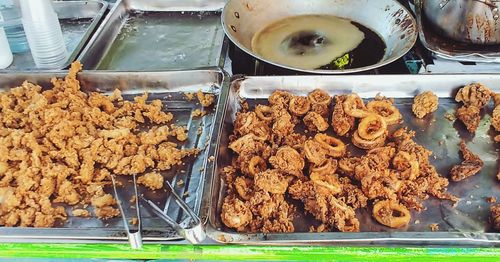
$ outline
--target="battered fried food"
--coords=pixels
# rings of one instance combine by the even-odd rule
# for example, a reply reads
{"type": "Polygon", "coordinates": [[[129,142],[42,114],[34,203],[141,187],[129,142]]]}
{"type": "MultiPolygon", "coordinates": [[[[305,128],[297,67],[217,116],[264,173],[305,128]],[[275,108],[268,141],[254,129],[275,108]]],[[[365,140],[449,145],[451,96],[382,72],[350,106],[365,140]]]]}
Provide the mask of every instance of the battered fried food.
{"type": "Polygon", "coordinates": [[[196,94],[198,100],[203,107],[208,107],[212,105],[214,103],[215,97],[213,94],[204,94],[200,89],[196,94]]]}
{"type": "Polygon", "coordinates": [[[171,137],[175,137],[180,141],[187,139],[184,127],[166,126],[173,118],[172,114],[164,111],[161,100],[148,101],[147,93],[136,97],[131,101],[125,101],[117,89],[110,96],[97,93],[85,93],[80,90],[80,84],[76,77],[82,67],[79,62],[75,62],[64,79],[51,79],[53,88],[43,91],[40,86],[27,82],[6,92],[0,93],[0,189],[9,192],[8,196],[0,200],[0,226],[51,227],[58,221],[64,221],[67,216],[64,205],[73,206],[72,215],[86,217],[91,215],[89,211],[93,210],[93,215],[105,219],[120,215],[113,196],[105,192],[104,187],[111,184],[111,172],[117,175],[139,174],[149,169],[164,170],[182,162],[183,157],[197,153],[197,149],[177,149],[177,144],[168,141],[171,137]]]}
{"type": "Polygon", "coordinates": [[[295,96],[290,99],[289,105],[289,109],[292,114],[296,116],[301,116],[305,115],[309,111],[311,107],[311,102],[307,99],[309,98],[299,96],[295,96]]]}
{"type": "Polygon", "coordinates": [[[480,109],[475,106],[462,106],[456,110],[456,117],[464,124],[469,132],[474,133],[477,129],[479,125],[481,119],[480,116],[480,109]]]}
{"type": "Polygon", "coordinates": [[[400,228],[405,226],[409,224],[411,217],[409,210],[405,206],[398,203],[394,201],[388,200],[383,200],[376,203],[373,208],[373,217],[380,223],[389,227],[394,228],[400,228]]]}
{"type": "Polygon", "coordinates": [[[468,149],[463,139],[460,143],[460,150],[462,153],[464,161],[457,165],[453,166],[450,172],[452,180],[457,182],[465,179],[479,173],[482,168],[484,164],[482,160],[468,149]]]}
{"type": "Polygon", "coordinates": [[[500,105],[497,105],[494,109],[492,113],[492,117],[491,124],[496,131],[500,131],[500,105]]]}
{"type": "Polygon", "coordinates": [[[497,205],[492,205],[490,209],[490,216],[491,222],[495,231],[498,232],[500,232],[500,204],[495,204],[497,205]]]}
{"type": "Polygon", "coordinates": [[[387,124],[382,116],[373,113],[368,115],[361,120],[356,131],[353,136],[352,139],[353,144],[360,148],[365,149],[371,149],[382,146],[385,142],[388,132],[387,128],[387,124]]]}
{"type": "Polygon", "coordinates": [[[416,117],[419,118],[424,118],[426,115],[436,111],[438,108],[438,98],[433,92],[429,91],[426,91],[416,96],[415,95],[414,101],[412,106],[412,110],[416,117]]]}
{"type": "Polygon", "coordinates": [[[335,103],[332,115],[332,126],[335,133],[340,136],[344,136],[355,127],[355,118],[346,114],[344,110],[343,104],[347,97],[346,95],[339,95],[334,97],[335,103]]]}
{"type": "Polygon", "coordinates": [[[383,117],[387,124],[388,125],[392,125],[399,124],[402,120],[402,116],[399,110],[394,106],[392,101],[388,99],[382,98],[376,98],[376,99],[367,103],[366,107],[368,111],[376,114],[382,117],[383,117]]]}
{"type": "Polygon", "coordinates": [[[315,112],[308,112],[306,116],[303,119],[305,125],[309,131],[314,132],[322,132],[328,129],[329,125],[326,119],[324,118],[319,114],[315,112]]]}
{"type": "Polygon", "coordinates": [[[164,187],[164,179],[162,175],[160,173],[156,172],[150,172],[141,176],[137,179],[137,183],[145,186],[151,190],[158,190],[164,187]]]}
{"type": "Polygon", "coordinates": [[[224,224],[229,227],[237,229],[239,231],[243,231],[246,225],[250,223],[252,219],[252,213],[248,207],[246,206],[244,202],[232,196],[227,196],[224,201],[222,208],[221,217],[224,224]]]}
{"type": "Polygon", "coordinates": [[[480,83],[473,83],[468,85],[467,85],[460,89],[455,96],[455,100],[458,102],[462,102],[466,107],[473,106],[479,109],[483,108],[484,106],[488,104],[491,98],[494,94],[490,89],[480,83]]]}

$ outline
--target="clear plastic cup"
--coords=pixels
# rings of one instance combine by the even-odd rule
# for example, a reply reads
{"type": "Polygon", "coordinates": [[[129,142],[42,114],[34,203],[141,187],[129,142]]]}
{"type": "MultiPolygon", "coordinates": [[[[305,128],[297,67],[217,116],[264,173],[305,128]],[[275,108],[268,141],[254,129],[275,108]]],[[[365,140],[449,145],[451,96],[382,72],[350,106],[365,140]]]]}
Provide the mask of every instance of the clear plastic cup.
{"type": "Polygon", "coordinates": [[[20,4],[22,13],[22,21],[24,29],[31,51],[35,63],[38,68],[47,69],[59,69],[63,68],[68,59],[68,54],[57,15],[53,8],[51,0],[38,0],[34,1],[30,0],[20,0],[20,4]]]}
{"type": "Polygon", "coordinates": [[[12,51],[14,53],[26,53],[29,49],[28,43],[25,35],[21,19],[21,13],[19,4],[19,0],[0,0],[0,13],[3,15],[4,21],[1,26],[3,26],[12,51]]]}
{"type": "MultiPolygon", "coordinates": [[[[3,69],[8,67],[13,61],[13,56],[7,39],[6,35],[2,26],[0,26],[0,69],[3,69]]],[[[3,20],[1,13],[0,14],[0,24],[3,20]]]]}

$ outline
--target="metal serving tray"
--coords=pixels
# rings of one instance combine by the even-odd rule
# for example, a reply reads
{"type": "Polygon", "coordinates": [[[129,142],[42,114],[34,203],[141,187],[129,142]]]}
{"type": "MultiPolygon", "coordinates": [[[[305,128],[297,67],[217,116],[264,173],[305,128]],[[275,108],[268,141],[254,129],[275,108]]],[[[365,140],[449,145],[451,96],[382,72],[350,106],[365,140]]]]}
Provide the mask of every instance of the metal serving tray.
{"type": "MultiPolygon", "coordinates": [[[[234,80],[231,84],[219,138],[219,146],[216,155],[216,166],[212,181],[207,180],[206,187],[211,189],[207,197],[211,202],[205,205],[209,218],[207,235],[216,241],[224,243],[236,243],[261,245],[278,244],[309,245],[333,244],[356,245],[415,245],[500,246],[500,233],[493,233],[488,220],[490,204],[484,198],[492,196],[500,200],[500,184],[495,177],[497,171],[500,145],[493,142],[494,133],[490,128],[490,119],[491,108],[487,108],[480,125],[475,135],[468,134],[461,123],[455,123],[444,118],[444,113],[453,113],[458,105],[452,98],[458,88],[466,84],[479,81],[500,93],[500,75],[407,75],[403,76],[389,75],[376,75],[374,76],[303,76],[251,77],[234,80]],[[257,103],[267,103],[267,99],[274,90],[287,90],[298,95],[305,95],[317,87],[333,95],[355,92],[364,98],[372,98],[380,92],[384,96],[395,98],[395,104],[404,116],[404,125],[417,132],[415,141],[433,151],[434,158],[430,159],[441,175],[447,176],[452,166],[462,161],[458,152],[459,139],[464,139],[472,151],[478,153],[485,164],[480,174],[461,182],[450,182],[449,191],[462,199],[454,209],[449,201],[440,201],[432,197],[423,203],[427,209],[419,213],[412,211],[412,219],[406,231],[390,229],[379,224],[371,217],[371,211],[367,209],[360,209],[357,214],[361,225],[361,233],[328,232],[324,233],[308,233],[308,229],[314,219],[311,215],[295,217],[294,223],[297,233],[249,234],[237,232],[224,226],[220,218],[221,207],[225,193],[225,183],[221,175],[221,169],[231,163],[232,152],[228,149],[229,137],[232,131],[236,112],[241,108],[241,98],[251,106],[257,103]],[[425,90],[432,90],[441,98],[438,111],[422,120],[415,118],[411,111],[413,96],[425,90]],[[432,223],[438,223],[440,232],[432,232],[428,226],[432,223]]],[[[353,146],[349,145],[350,150],[354,150],[353,146]]],[[[352,144],[348,139],[346,143],[352,144]]]]}
{"type": "MultiPolygon", "coordinates": [[[[53,5],[59,19],[63,35],[69,55],[68,61],[60,69],[66,68],[74,61],[101,20],[108,7],[108,3],[100,0],[90,0],[86,1],[54,1],[53,5]]],[[[30,51],[19,54],[14,54],[14,59],[12,64],[8,67],[0,71],[1,72],[8,72],[34,70],[39,70],[35,64],[30,51]]]]}
{"type": "MultiPolygon", "coordinates": [[[[149,100],[156,99],[161,99],[164,104],[165,109],[174,114],[173,124],[188,127],[188,141],[179,144],[184,148],[198,148],[203,149],[198,156],[184,159],[185,165],[179,165],[161,174],[169,180],[174,187],[178,195],[182,196],[187,205],[199,214],[205,178],[209,170],[213,169],[213,162],[208,160],[210,148],[215,146],[211,141],[213,136],[217,137],[218,128],[213,128],[219,125],[216,112],[222,111],[224,93],[228,88],[223,88],[224,74],[218,69],[206,70],[159,72],[103,72],[89,71],[83,72],[78,75],[83,90],[109,93],[117,88],[122,90],[122,94],[125,99],[130,99],[145,92],[149,92],[149,100]],[[216,103],[209,109],[205,109],[208,113],[203,117],[193,118],[190,113],[196,109],[202,109],[196,99],[187,102],[184,92],[198,92],[198,90],[216,95],[216,103]],[[184,184],[176,184],[182,179],[184,184]]],[[[91,243],[111,241],[118,242],[127,242],[127,237],[125,233],[121,216],[106,220],[101,220],[94,217],[89,218],[69,217],[66,222],[53,228],[40,228],[0,227],[0,242],[80,242],[91,243]]],[[[147,205],[141,201],[141,215],[143,226],[143,238],[145,242],[183,240],[180,236],[161,219],[157,217],[147,205]]],[[[43,87],[50,87],[50,78],[55,76],[64,77],[66,72],[59,73],[22,73],[12,74],[0,73],[0,91],[20,85],[25,80],[40,84],[43,87]]],[[[186,215],[169,194],[167,190],[150,191],[141,186],[139,194],[163,207],[165,212],[179,223],[185,222],[186,215]]],[[[107,192],[112,193],[112,187],[107,187],[107,192]]],[[[70,208],[67,215],[71,215],[70,208]]]]}
{"type": "Polygon", "coordinates": [[[220,12],[225,2],[221,0],[215,1],[168,1],[154,0],[150,1],[130,0],[117,1],[103,23],[97,31],[78,59],[83,63],[85,69],[91,69],[119,71],[147,71],[196,68],[222,65],[225,47],[224,34],[220,21],[220,12]]]}

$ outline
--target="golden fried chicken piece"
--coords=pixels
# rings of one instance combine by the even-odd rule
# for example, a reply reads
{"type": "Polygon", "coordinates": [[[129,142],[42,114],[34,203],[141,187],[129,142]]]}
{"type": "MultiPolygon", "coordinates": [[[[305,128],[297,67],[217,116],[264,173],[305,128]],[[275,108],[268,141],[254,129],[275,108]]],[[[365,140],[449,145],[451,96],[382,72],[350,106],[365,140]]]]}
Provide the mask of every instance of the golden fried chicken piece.
{"type": "Polygon", "coordinates": [[[302,169],[303,171],[305,164],[304,158],[296,150],[289,146],[283,146],[278,149],[275,155],[270,157],[269,162],[274,168],[279,170],[285,173],[298,177],[303,177],[302,169]]]}
{"type": "Polygon", "coordinates": [[[241,231],[245,230],[245,228],[251,221],[253,217],[252,213],[245,203],[237,198],[229,195],[225,197],[224,202],[222,207],[221,218],[223,223],[228,227],[236,229],[237,231],[241,231]]]}
{"type": "Polygon", "coordinates": [[[465,86],[458,91],[455,98],[456,102],[463,102],[466,107],[474,106],[479,109],[483,108],[484,106],[488,104],[491,98],[494,94],[490,89],[480,83],[474,83],[465,86]]]}
{"type": "Polygon", "coordinates": [[[143,175],[138,178],[137,183],[143,185],[147,187],[151,190],[158,190],[164,187],[164,179],[162,175],[160,173],[156,172],[151,172],[144,175],[143,175]]]}
{"type": "Polygon", "coordinates": [[[498,232],[500,232],[500,204],[496,204],[498,205],[492,205],[490,208],[490,216],[491,222],[495,231],[498,232]]]}
{"type": "Polygon", "coordinates": [[[460,181],[465,179],[478,173],[482,168],[484,164],[482,160],[468,149],[463,139],[460,143],[460,150],[462,153],[464,161],[458,165],[453,166],[450,172],[452,181],[460,181]]]}
{"type": "Polygon", "coordinates": [[[480,118],[480,109],[475,106],[461,106],[461,107],[457,109],[456,114],[457,118],[462,122],[463,122],[469,132],[474,133],[478,127],[481,119],[480,118]]]}
{"type": "Polygon", "coordinates": [[[200,89],[196,94],[198,100],[203,107],[208,107],[212,105],[214,103],[215,97],[213,94],[204,94],[200,89]]]}
{"type": "Polygon", "coordinates": [[[426,115],[435,111],[438,109],[438,98],[433,92],[429,91],[426,91],[414,97],[414,101],[412,106],[412,110],[416,117],[419,118],[424,118],[426,115]]]}

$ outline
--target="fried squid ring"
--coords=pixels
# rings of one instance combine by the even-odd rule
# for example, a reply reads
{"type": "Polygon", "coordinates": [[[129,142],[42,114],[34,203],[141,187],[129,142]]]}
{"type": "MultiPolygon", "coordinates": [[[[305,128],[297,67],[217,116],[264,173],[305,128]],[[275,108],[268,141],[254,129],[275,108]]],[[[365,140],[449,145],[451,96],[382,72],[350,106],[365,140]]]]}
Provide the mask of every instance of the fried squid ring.
{"type": "Polygon", "coordinates": [[[242,177],[237,177],[234,182],[234,186],[239,196],[244,200],[249,200],[252,196],[253,191],[252,189],[253,185],[253,181],[251,179],[242,177]]]}
{"type": "Polygon", "coordinates": [[[254,126],[254,127],[251,131],[251,133],[255,135],[259,140],[263,140],[264,141],[269,139],[271,132],[271,128],[266,124],[262,122],[261,122],[254,126]]]}
{"type": "Polygon", "coordinates": [[[279,148],[274,156],[270,157],[269,161],[273,167],[288,174],[299,177],[303,177],[302,170],[304,169],[305,163],[304,158],[296,150],[289,146],[283,146],[279,148]]]}
{"type": "Polygon", "coordinates": [[[258,124],[259,120],[255,112],[247,112],[243,113],[238,113],[234,122],[234,130],[238,133],[242,135],[245,135],[251,132],[255,125],[258,124]]]}
{"type": "Polygon", "coordinates": [[[316,89],[314,90],[308,94],[308,98],[312,105],[313,104],[323,105],[327,107],[328,107],[331,101],[331,97],[324,91],[320,89],[316,89]]]}
{"type": "Polygon", "coordinates": [[[303,119],[305,125],[309,131],[314,132],[322,132],[328,129],[329,125],[326,119],[318,113],[312,111],[307,113],[307,114],[303,119]]]}
{"type": "Polygon", "coordinates": [[[376,203],[373,208],[373,216],[379,223],[392,228],[400,228],[405,226],[409,224],[411,217],[409,210],[404,206],[396,202],[388,200],[384,200],[376,203]]]}
{"type": "Polygon", "coordinates": [[[311,104],[309,100],[305,97],[297,96],[295,96],[290,99],[289,106],[289,110],[292,114],[296,116],[300,116],[304,115],[310,110],[311,106],[311,104]]]}
{"type": "Polygon", "coordinates": [[[260,120],[267,122],[271,122],[273,119],[273,111],[271,107],[264,105],[257,105],[255,108],[255,113],[260,120]]]}
{"type": "Polygon", "coordinates": [[[353,144],[359,148],[369,150],[378,147],[383,146],[385,142],[387,135],[387,130],[385,133],[374,140],[368,140],[364,139],[359,136],[358,131],[356,131],[353,135],[352,140],[353,144]]]}
{"type": "Polygon", "coordinates": [[[343,102],[345,101],[346,97],[345,95],[341,95],[339,96],[335,96],[335,104],[333,110],[331,121],[332,126],[335,133],[340,136],[344,136],[345,135],[354,127],[355,123],[355,118],[350,116],[346,114],[343,108],[343,102]]]}
{"type": "Polygon", "coordinates": [[[391,101],[385,100],[373,100],[375,101],[370,101],[366,106],[368,110],[369,111],[377,114],[383,117],[387,124],[387,125],[391,125],[398,124],[402,120],[402,116],[399,110],[393,105],[391,101]]]}
{"type": "Polygon", "coordinates": [[[346,145],[339,139],[323,134],[316,134],[314,138],[325,150],[327,155],[335,158],[340,157],[342,157],[346,152],[346,145]]]}
{"type": "Polygon", "coordinates": [[[358,126],[358,131],[357,129],[358,134],[362,139],[369,140],[374,140],[386,133],[387,129],[387,125],[383,117],[379,115],[375,114],[371,114],[361,120],[358,126]]]}
{"type": "Polygon", "coordinates": [[[310,173],[310,175],[314,174],[318,174],[322,175],[327,174],[333,174],[337,171],[338,165],[338,161],[334,159],[327,159],[324,163],[320,165],[316,165],[312,164],[309,169],[310,173]]]}
{"type": "Polygon", "coordinates": [[[349,158],[343,158],[338,161],[338,166],[340,171],[346,175],[348,175],[350,176],[354,174],[355,168],[356,166],[360,164],[361,160],[360,158],[356,157],[351,157],[349,158]]]}
{"type": "Polygon", "coordinates": [[[333,173],[329,174],[312,173],[310,176],[311,181],[314,183],[316,192],[325,195],[335,195],[341,192],[342,188],[340,183],[337,178],[333,173]]]}
{"type": "Polygon", "coordinates": [[[344,112],[348,115],[352,117],[359,118],[363,118],[371,114],[366,108],[362,99],[356,94],[348,94],[346,98],[343,103],[344,112]]]}
{"type": "Polygon", "coordinates": [[[274,91],[269,97],[268,100],[271,105],[281,105],[286,106],[289,104],[290,100],[293,96],[290,92],[277,90],[278,91],[274,91]]]}
{"type": "Polygon", "coordinates": [[[262,157],[258,156],[253,156],[248,163],[248,174],[253,177],[257,174],[266,170],[267,169],[267,165],[265,160],[262,157]]]}
{"type": "Polygon", "coordinates": [[[316,165],[322,165],[326,160],[326,153],[324,148],[317,141],[313,140],[307,140],[304,144],[304,151],[307,159],[312,163],[316,165]]]}
{"type": "Polygon", "coordinates": [[[395,156],[393,159],[393,165],[397,171],[402,171],[401,175],[403,175],[404,179],[415,180],[420,174],[420,167],[418,161],[415,157],[413,157],[408,153],[404,151],[399,151],[395,156]]]}

